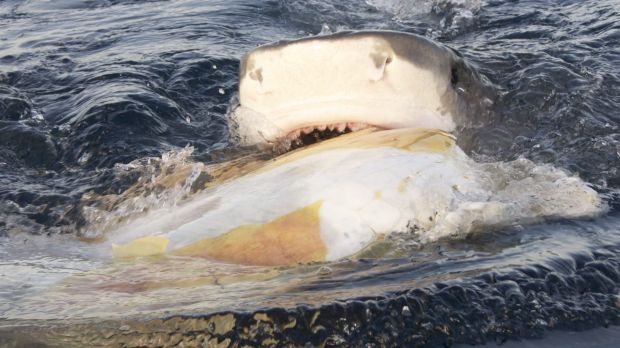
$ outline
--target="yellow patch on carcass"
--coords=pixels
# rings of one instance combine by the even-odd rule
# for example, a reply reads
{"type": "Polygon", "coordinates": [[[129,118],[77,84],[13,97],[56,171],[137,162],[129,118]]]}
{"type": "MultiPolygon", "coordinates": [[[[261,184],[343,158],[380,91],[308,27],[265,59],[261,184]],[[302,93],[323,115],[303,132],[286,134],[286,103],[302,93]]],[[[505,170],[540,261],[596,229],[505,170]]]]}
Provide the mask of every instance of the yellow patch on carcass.
{"type": "Polygon", "coordinates": [[[445,152],[449,150],[453,147],[455,143],[455,139],[450,135],[443,132],[436,131],[434,132],[429,132],[426,137],[421,138],[410,146],[409,150],[414,151],[420,151],[436,153],[441,153],[445,152]]]}
{"type": "Polygon", "coordinates": [[[310,205],[292,212],[265,224],[250,224],[240,226],[220,236],[199,241],[176,250],[175,254],[185,256],[197,256],[244,264],[261,265],[288,265],[301,262],[321,261],[325,259],[327,252],[326,247],[320,236],[320,220],[319,213],[322,202],[319,201],[310,205]]]}
{"type": "Polygon", "coordinates": [[[409,175],[401,180],[398,186],[398,191],[399,193],[403,193],[406,191],[407,187],[411,181],[411,177],[409,175]]]}
{"type": "Polygon", "coordinates": [[[168,238],[163,236],[147,236],[122,245],[112,244],[113,257],[117,258],[130,257],[149,256],[162,254],[165,252],[169,242],[168,238]]]}

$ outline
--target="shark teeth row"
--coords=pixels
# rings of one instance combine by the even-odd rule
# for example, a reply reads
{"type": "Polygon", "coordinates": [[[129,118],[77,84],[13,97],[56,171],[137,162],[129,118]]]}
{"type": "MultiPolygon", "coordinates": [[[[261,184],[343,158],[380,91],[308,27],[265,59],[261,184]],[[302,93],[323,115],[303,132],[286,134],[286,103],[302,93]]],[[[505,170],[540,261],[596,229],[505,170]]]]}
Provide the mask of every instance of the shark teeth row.
{"type": "Polygon", "coordinates": [[[309,134],[315,131],[323,132],[328,130],[334,132],[343,133],[347,130],[352,131],[356,131],[370,127],[370,125],[364,123],[352,122],[344,122],[340,123],[337,123],[326,125],[311,126],[298,129],[287,134],[283,139],[284,140],[294,141],[298,138],[303,134],[309,134]]]}
{"type": "MultiPolygon", "coordinates": [[[[349,132],[353,132],[364,129],[369,128],[374,126],[365,123],[355,122],[342,122],[340,123],[336,123],[324,125],[311,126],[298,129],[289,133],[285,136],[278,139],[273,148],[276,153],[282,153],[290,150],[293,144],[299,145],[303,144],[302,135],[310,134],[314,132],[320,133],[327,132],[332,134],[324,134],[325,139],[331,138],[335,136],[349,132]]],[[[323,140],[320,134],[316,134],[317,139],[323,140]]]]}

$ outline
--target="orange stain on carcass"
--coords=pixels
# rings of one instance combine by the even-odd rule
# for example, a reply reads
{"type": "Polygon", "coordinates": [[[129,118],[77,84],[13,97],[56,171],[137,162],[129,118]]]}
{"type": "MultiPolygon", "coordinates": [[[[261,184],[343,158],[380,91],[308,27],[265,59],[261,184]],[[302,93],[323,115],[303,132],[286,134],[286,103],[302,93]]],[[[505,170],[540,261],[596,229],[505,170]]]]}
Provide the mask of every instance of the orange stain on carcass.
{"type": "Polygon", "coordinates": [[[263,265],[288,265],[299,263],[325,260],[327,249],[320,235],[320,220],[319,213],[322,202],[318,201],[264,224],[250,224],[240,226],[220,236],[199,241],[174,251],[176,255],[191,256],[197,256],[242,264],[263,265]]]}

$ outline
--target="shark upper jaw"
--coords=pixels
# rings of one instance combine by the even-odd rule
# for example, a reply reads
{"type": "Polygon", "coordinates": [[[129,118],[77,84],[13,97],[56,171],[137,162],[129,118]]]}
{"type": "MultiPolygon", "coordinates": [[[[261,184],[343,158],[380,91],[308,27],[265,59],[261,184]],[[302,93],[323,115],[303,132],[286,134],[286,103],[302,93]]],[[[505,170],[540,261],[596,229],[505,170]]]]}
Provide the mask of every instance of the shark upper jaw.
{"type": "MultiPolygon", "coordinates": [[[[407,128],[434,129],[449,132],[454,130],[455,126],[449,115],[434,114],[426,110],[420,110],[414,117],[402,118],[403,112],[395,112],[382,117],[378,109],[376,115],[369,106],[365,111],[354,112],[353,108],[348,108],[350,112],[334,112],[325,108],[321,112],[314,109],[306,109],[303,105],[298,108],[301,112],[294,111],[274,116],[260,114],[241,105],[235,110],[233,120],[239,142],[245,145],[256,145],[269,147],[280,153],[348,133],[370,128],[378,130],[403,129],[407,128]]],[[[385,107],[386,102],[377,104],[385,107]]],[[[339,108],[347,104],[341,102],[339,108]]]]}
{"type": "Polygon", "coordinates": [[[232,136],[243,145],[274,145],[282,147],[296,142],[305,134],[323,132],[327,130],[338,133],[372,127],[383,129],[412,128],[437,129],[448,132],[454,131],[460,123],[458,116],[462,103],[458,82],[471,81],[471,71],[459,56],[448,48],[412,34],[381,31],[364,31],[314,37],[262,46],[248,53],[241,61],[239,92],[239,104],[230,115],[232,136]]]}

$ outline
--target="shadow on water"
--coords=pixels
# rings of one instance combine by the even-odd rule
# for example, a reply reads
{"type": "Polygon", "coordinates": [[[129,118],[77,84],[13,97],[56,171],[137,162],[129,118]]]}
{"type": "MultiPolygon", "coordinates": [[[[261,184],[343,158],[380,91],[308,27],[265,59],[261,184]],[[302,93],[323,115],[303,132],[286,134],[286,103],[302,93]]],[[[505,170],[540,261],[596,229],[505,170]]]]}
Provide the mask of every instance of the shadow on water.
{"type": "MultiPolygon", "coordinates": [[[[574,330],[599,329],[574,335],[571,344],[588,341],[603,347],[618,339],[617,327],[599,328],[620,323],[620,235],[617,198],[620,149],[619,120],[620,8],[616,1],[464,1],[436,0],[402,1],[379,0],[245,1],[26,1],[10,0],[0,3],[0,278],[0,346],[82,346],[87,345],[152,346],[214,344],[401,346],[500,343],[510,338],[539,338],[552,329],[574,330]],[[424,245],[407,236],[393,236],[357,259],[285,268],[253,268],[182,259],[145,260],[132,264],[111,264],[76,241],[88,224],[89,195],[117,194],[159,169],[154,163],[168,151],[181,152],[188,144],[195,149],[186,161],[193,163],[220,161],[233,147],[228,138],[226,114],[237,87],[238,61],[244,52],[262,43],[346,29],[393,29],[423,34],[457,49],[497,92],[490,118],[480,116],[479,127],[464,130],[459,140],[478,161],[507,161],[522,157],[571,171],[592,184],[607,200],[611,208],[609,215],[587,221],[558,221],[529,226],[517,226],[424,245]]],[[[546,339],[531,344],[564,345],[567,337],[553,333],[546,339]]],[[[175,196],[165,191],[158,198],[175,196]]]]}

